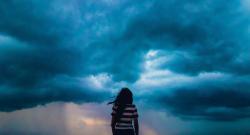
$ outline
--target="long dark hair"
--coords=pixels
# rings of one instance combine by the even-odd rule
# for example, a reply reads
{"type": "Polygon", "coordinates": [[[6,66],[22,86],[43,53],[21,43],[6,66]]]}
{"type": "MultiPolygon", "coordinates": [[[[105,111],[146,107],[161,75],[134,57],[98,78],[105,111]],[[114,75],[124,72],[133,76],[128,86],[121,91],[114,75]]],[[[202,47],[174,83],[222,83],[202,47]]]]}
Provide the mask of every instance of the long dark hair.
{"type": "Polygon", "coordinates": [[[115,116],[115,120],[118,121],[119,121],[123,112],[125,108],[126,104],[132,104],[133,102],[133,95],[129,88],[125,88],[127,87],[123,88],[122,88],[118,94],[115,100],[111,102],[107,103],[109,104],[113,104],[117,106],[118,106],[117,111],[115,116]]]}

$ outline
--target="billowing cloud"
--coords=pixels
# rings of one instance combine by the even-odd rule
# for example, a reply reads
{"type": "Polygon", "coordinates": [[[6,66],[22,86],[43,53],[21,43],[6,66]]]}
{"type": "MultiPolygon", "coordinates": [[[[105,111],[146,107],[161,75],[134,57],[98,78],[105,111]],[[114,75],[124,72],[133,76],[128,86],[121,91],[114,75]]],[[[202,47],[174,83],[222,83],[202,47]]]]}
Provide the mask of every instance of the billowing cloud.
{"type": "Polygon", "coordinates": [[[206,86],[202,87],[190,88],[190,87],[175,89],[171,94],[167,94],[163,96],[159,96],[158,99],[171,113],[180,117],[184,119],[197,119],[218,120],[226,120],[224,121],[236,120],[250,117],[249,103],[250,103],[248,96],[250,95],[249,91],[237,88],[238,86],[233,87],[230,89],[219,86],[206,86]]]}
{"type": "Polygon", "coordinates": [[[134,87],[140,90],[138,96],[138,98],[156,108],[161,108],[165,111],[177,116],[185,120],[198,120],[203,119],[207,120],[224,121],[232,121],[246,118],[250,117],[250,110],[249,90],[250,84],[248,75],[242,76],[231,74],[216,72],[203,72],[196,76],[190,75],[185,74],[175,73],[169,70],[164,70],[160,68],[162,63],[168,61],[172,57],[167,57],[159,51],[155,50],[153,51],[149,51],[145,56],[145,61],[144,65],[145,69],[140,77],[140,79],[135,83],[134,87]]]}
{"type": "Polygon", "coordinates": [[[236,0],[230,1],[217,1],[213,0],[195,1],[122,1],[103,0],[99,1],[85,1],[75,0],[67,1],[51,0],[26,2],[15,0],[2,0],[0,6],[0,111],[12,111],[57,101],[74,102],[100,102],[106,100],[121,87],[128,86],[132,88],[135,93],[135,97],[147,103],[151,102],[145,97],[152,97],[153,103],[159,104],[159,108],[165,108],[174,115],[184,118],[218,120],[236,120],[249,117],[250,102],[247,97],[249,97],[249,72],[250,60],[248,54],[250,50],[249,32],[249,9],[245,1],[241,2],[236,0]]]}

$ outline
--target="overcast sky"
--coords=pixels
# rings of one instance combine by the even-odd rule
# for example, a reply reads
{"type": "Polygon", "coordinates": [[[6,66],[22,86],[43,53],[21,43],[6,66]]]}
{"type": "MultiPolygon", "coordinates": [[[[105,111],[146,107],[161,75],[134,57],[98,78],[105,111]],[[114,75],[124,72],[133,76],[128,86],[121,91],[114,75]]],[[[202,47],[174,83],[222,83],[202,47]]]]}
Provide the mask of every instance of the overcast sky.
{"type": "Polygon", "coordinates": [[[93,135],[100,133],[90,127],[96,125],[101,133],[110,134],[109,120],[111,108],[104,104],[112,99],[122,87],[129,87],[134,93],[135,103],[139,107],[143,135],[216,134],[237,134],[241,135],[250,134],[248,127],[250,115],[250,30],[250,0],[244,0],[184,0],[180,1],[176,0],[66,0],[0,0],[0,134],[18,134],[29,135],[33,134],[50,135],[77,135],[83,132],[93,135]],[[41,128],[33,127],[34,123],[39,123],[41,128]],[[53,118],[45,121],[49,117],[53,118]]]}

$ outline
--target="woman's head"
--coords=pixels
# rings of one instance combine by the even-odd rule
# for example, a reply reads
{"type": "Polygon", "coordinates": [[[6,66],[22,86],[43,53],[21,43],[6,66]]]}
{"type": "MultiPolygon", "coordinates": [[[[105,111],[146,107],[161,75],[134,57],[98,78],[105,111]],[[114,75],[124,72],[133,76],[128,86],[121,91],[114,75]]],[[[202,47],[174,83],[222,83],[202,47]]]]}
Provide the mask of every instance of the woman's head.
{"type": "Polygon", "coordinates": [[[109,102],[111,103],[120,104],[120,105],[131,104],[133,103],[133,95],[129,88],[122,88],[118,94],[116,98],[113,102],[109,102]]]}

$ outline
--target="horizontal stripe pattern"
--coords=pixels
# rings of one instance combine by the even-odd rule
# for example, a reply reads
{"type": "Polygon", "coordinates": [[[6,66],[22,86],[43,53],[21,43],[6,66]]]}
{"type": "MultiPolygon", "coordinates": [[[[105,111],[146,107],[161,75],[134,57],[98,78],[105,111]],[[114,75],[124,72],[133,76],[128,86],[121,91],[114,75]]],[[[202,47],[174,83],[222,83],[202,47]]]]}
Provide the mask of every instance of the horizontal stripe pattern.
{"type": "Polygon", "coordinates": [[[135,129],[132,127],[115,127],[115,129],[135,129]]]}
{"type": "MultiPolygon", "coordinates": [[[[138,115],[136,106],[133,104],[126,104],[126,105],[122,114],[121,118],[120,118],[118,123],[117,121],[115,128],[118,129],[133,129],[132,121],[136,118],[138,118],[138,115]]],[[[113,111],[112,111],[111,115],[114,116],[115,116],[118,111],[118,105],[114,105],[112,108],[113,111]]]]}

